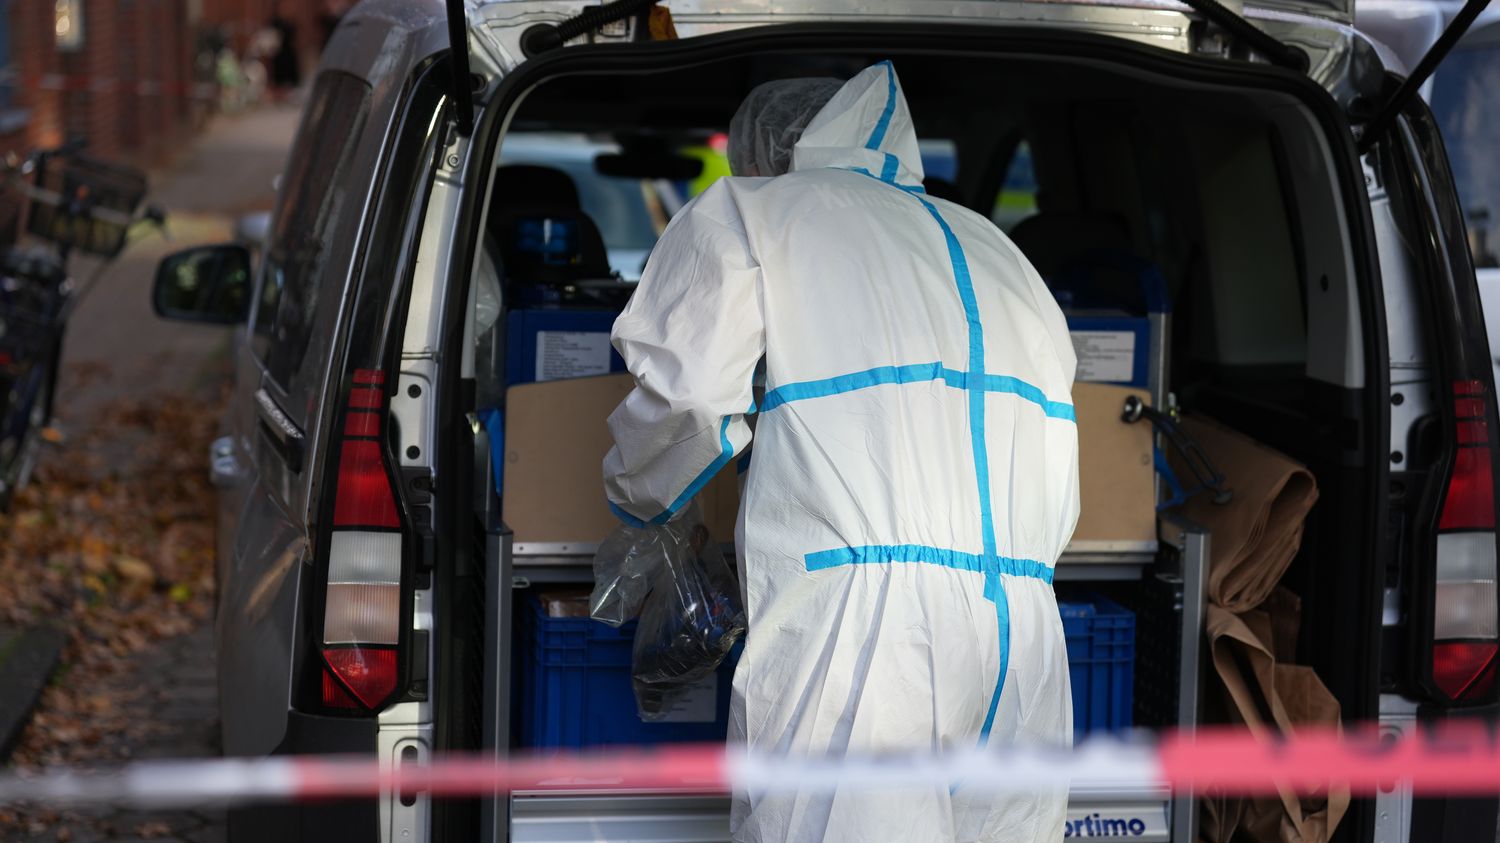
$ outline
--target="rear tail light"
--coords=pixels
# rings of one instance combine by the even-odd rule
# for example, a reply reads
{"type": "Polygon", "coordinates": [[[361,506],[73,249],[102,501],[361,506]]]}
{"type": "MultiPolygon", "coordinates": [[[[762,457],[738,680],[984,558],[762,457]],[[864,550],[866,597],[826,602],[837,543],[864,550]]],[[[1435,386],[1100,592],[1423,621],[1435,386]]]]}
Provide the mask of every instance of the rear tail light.
{"type": "Polygon", "coordinates": [[[1455,700],[1482,699],[1491,693],[1495,685],[1497,644],[1487,643],[1448,642],[1435,644],[1433,652],[1433,663],[1434,675],[1443,691],[1455,700]]]}
{"type": "Polygon", "coordinates": [[[327,558],[327,573],[322,636],[323,677],[322,703],[332,708],[377,710],[391,696],[398,686],[398,647],[401,635],[403,550],[402,526],[381,437],[385,403],[383,371],[355,370],[343,419],[327,558]]]}
{"type": "MultiPolygon", "coordinates": [[[[324,659],[336,680],[341,680],[347,694],[334,693],[335,701],[346,702],[351,694],[366,709],[375,709],[395,690],[397,665],[396,650],[358,647],[325,650],[324,659]]],[[[329,686],[325,683],[325,693],[329,692],[329,686]]]]}
{"type": "Polygon", "coordinates": [[[1436,551],[1436,586],[1434,594],[1432,669],[1434,685],[1455,702],[1487,700],[1494,693],[1500,642],[1500,603],[1496,578],[1495,494],[1492,463],[1494,456],[1488,425],[1489,398],[1481,381],[1460,381],[1454,384],[1454,438],[1456,450],[1442,505],[1436,551]]]}

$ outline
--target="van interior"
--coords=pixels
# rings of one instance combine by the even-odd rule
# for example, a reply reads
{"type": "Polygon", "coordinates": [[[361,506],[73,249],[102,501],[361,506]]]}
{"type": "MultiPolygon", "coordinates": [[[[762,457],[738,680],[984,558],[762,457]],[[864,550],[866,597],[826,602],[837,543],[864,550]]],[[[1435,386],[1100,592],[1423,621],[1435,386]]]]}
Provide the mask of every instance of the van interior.
{"type": "MultiPolygon", "coordinates": [[[[1349,202],[1350,154],[1328,130],[1314,93],[1167,73],[1075,56],[762,52],[631,74],[578,72],[551,76],[532,87],[511,113],[491,194],[480,269],[474,285],[497,289],[501,310],[529,307],[619,310],[635,280],[610,254],[628,247],[623,230],[658,232],[693,188],[674,150],[711,144],[727,127],[741,98],[761,81],[809,75],[845,78],[880,59],[893,58],[922,140],[928,192],[988,216],[1011,237],[1051,284],[1093,254],[1128,257],[1094,265],[1090,300],[1063,301],[1074,308],[1107,307],[1139,316],[1162,305],[1142,290],[1139,268],[1147,265],[1160,275],[1170,316],[1164,384],[1186,417],[1210,416],[1307,465],[1320,488],[1298,555],[1284,581],[1303,601],[1296,661],[1314,667],[1350,719],[1376,714],[1380,590],[1387,574],[1376,569],[1368,525],[1382,505],[1385,450],[1377,408],[1385,377],[1380,340],[1372,336],[1371,261],[1363,210],[1349,202]],[[516,239],[516,219],[576,220],[575,258],[560,266],[516,239]],[[547,136],[599,150],[593,171],[513,152],[547,136]],[[612,199],[595,184],[579,184],[592,176],[613,187],[612,199]]],[[[1135,723],[1148,727],[1172,721],[1173,673],[1149,669],[1150,654],[1175,651],[1170,601],[1148,569],[1138,582],[1091,583],[1138,614],[1135,723]]],[[[481,312],[474,327],[474,415],[504,404],[506,383],[505,318],[481,312]]],[[[476,553],[493,552],[494,479],[482,446],[476,446],[476,553]]],[[[589,557],[550,576],[587,587],[589,557]]],[[[516,599],[547,585],[547,573],[528,569],[516,599]]],[[[494,306],[492,294],[470,295],[476,312],[494,306]]]]}

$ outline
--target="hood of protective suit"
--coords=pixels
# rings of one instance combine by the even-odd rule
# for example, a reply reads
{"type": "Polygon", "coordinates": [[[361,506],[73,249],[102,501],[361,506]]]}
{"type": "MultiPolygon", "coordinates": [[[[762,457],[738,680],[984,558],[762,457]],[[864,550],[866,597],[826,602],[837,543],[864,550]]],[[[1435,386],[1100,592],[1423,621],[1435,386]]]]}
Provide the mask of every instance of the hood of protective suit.
{"type": "Polygon", "coordinates": [[[826,168],[858,169],[886,181],[908,186],[919,186],[924,178],[917,137],[900,83],[891,62],[885,61],[866,69],[848,81],[810,122],[794,148],[792,171],[826,168]]]}

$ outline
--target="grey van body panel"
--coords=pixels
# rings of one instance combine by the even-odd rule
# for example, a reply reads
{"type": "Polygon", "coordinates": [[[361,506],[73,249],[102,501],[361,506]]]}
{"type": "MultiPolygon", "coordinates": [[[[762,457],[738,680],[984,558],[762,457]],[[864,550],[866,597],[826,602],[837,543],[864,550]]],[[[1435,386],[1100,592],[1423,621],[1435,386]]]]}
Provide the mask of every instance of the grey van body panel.
{"type": "Polygon", "coordinates": [[[345,72],[365,80],[371,87],[370,109],[360,145],[349,171],[366,176],[357,224],[348,229],[358,235],[336,245],[329,265],[334,268],[319,290],[318,322],[293,390],[306,389],[310,409],[304,431],[310,445],[301,479],[303,494],[293,511],[304,513],[309,526],[316,520],[322,476],[323,448],[331,400],[342,369],[341,348],[354,291],[353,283],[361,267],[360,240],[367,230],[381,183],[382,161],[404,105],[414,71],[434,55],[447,49],[448,43],[441,3],[424,2],[401,4],[360,4],[361,13],[341,25],[325,50],[318,72],[333,70],[345,72]]]}
{"type": "Polygon", "coordinates": [[[296,653],[298,591],[307,544],[294,523],[266,495],[252,493],[247,509],[241,514],[235,552],[236,568],[229,580],[221,584],[223,604],[233,610],[220,615],[218,648],[223,751],[228,755],[268,755],[283,739],[296,653]]]}
{"type": "MultiPolygon", "coordinates": [[[[236,390],[231,409],[234,430],[227,439],[243,472],[242,483],[222,490],[221,511],[230,517],[220,543],[218,637],[223,747],[230,755],[266,755],[284,743],[295,677],[308,653],[302,626],[307,614],[303,599],[304,566],[311,564],[328,422],[342,367],[343,338],[360,262],[359,236],[332,243],[325,277],[318,282],[316,314],[306,355],[285,389],[270,378],[246,341],[236,353],[236,390]],[[258,429],[260,423],[253,396],[260,388],[301,421],[306,451],[301,472],[291,472],[258,429]]],[[[367,179],[351,187],[359,218],[341,229],[364,233],[380,184],[381,161],[404,104],[412,71],[447,46],[441,2],[403,2],[365,4],[340,27],[326,49],[319,71],[338,70],[365,80],[371,87],[369,113],[348,170],[367,179]]]]}

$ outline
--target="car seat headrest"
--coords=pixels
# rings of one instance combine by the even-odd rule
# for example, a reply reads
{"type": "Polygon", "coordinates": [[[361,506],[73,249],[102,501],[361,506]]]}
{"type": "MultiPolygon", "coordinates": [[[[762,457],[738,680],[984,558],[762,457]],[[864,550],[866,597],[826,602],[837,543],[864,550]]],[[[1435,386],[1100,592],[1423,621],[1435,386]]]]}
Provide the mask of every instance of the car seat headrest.
{"type": "Polygon", "coordinates": [[[497,169],[488,228],[499,247],[505,276],[509,281],[533,284],[558,285],[580,280],[609,278],[612,273],[607,251],[597,225],[581,208],[577,186],[571,176],[558,168],[536,165],[506,165],[497,169]]]}
{"type": "Polygon", "coordinates": [[[926,193],[931,197],[946,200],[962,205],[963,199],[957,186],[954,182],[938,177],[929,176],[923,180],[923,186],[926,193]]]}
{"type": "Polygon", "coordinates": [[[1104,250],[1121,253],[1132,253],[1133,248],[1128,232],[1122,220],[1115,215],[1068,212],[1052,212],[1034,215],[1019,222],[1009,234],[1013,242],[1031,262],[1041,276],[1047,278],[1063,270],[1084,254],[1104,250]]]}
{"type": "Polygon", "coordinates": [[[500,166],[496,171],[493,208],[512,207],[520,205],[545,205],[552,207],[580,208],[578,189],[572,177],[562,170],[548,166],[524,164],[500,166]]]}
{"type": "Polygon", "coordinates": [[[1167,310],[1167,290],[1159,268],[1136,253],[1124,221],[1116,215],[1057,212],[1037,214],[1018,223],[1011,233],[1012,240],[1032,264],[1065,308],[1122,310],[1136,315],[1167,310]]]}

